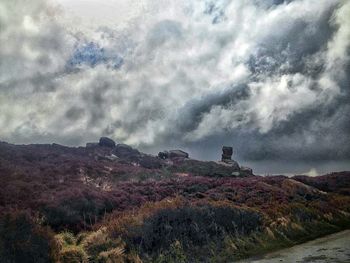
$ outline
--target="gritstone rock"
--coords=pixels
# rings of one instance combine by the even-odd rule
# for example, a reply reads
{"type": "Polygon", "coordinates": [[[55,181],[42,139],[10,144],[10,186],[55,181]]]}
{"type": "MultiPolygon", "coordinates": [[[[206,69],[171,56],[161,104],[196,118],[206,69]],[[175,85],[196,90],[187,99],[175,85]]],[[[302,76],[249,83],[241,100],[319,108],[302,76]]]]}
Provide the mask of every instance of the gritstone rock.
{"type": "Polygon", "coordinates": [[[116,144],[115,143],[113,140],[107,137],[101,137],[99,141],[99,146],[108,147],[110,148],[114,148],[116,144]]]}
{"type": "Polygon", "coordinates": [[[169,152],[167,151],[163,151],[158,153],[158,157],[161,159],[168,159],[169,157],[169,152]]]}
{"type": "Polygon", "coordinates": [[[249,174],[253,174],[253,170],[251,168],[242,166],[240,168],[241,172],[243,172],[249,174]]]}
{"type": "Polygon", "coordinates": [[[223,146],[222,151],[222,161],[225,161],[223,162],[230,160],[231,160],[233,152],[233,148],[228,146],[223,146]]]}
{"type": "Polygon", "coordinates": [[[135,149],[128,145],[124,144],[117,144],[113,150],[113,154],[114,154],[117,156],[122,158],[135,157],[140,155],[140,152],[136,149],[135,149]]]}
{"type": "Polygon", "coordinates": [[[188,153],[181,150],[172,150],[168,151],[163,151],[158,153],[158,157],[161,159],[176,158],[180,157],[181,158],[189,158],[189,154],[188,153]]]}
{"type": "Polygon", "coordinates": [[[169,158],[175,158],[180,157],[185,158],[189,158],[189,154],[188,153],[181,150],[171,150],[169,153],[169,158]]]}

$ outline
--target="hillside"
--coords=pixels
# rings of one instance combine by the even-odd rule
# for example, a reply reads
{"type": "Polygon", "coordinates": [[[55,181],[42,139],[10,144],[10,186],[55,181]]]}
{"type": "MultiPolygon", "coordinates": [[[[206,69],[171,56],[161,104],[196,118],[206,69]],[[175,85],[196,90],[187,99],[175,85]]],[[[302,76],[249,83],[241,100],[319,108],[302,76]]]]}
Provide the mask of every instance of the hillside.
{"type": "Polygon", "coordinates": [[[335,173],[317,177],[296,176],[291,178],[280,176],[265,177],[254,175],[250,169],[239,166],[235,161],[205,162],[192,159],[180,150],[161,153],[157,156],[148,155],[126,145],[103,140],[98,143],[90,143],[85,147],[73,148],[55,144],[49,145],[13,145],[4,142],[0,143],[0,262],[219,262],[226,262],[297,243],[350,227],[350,172],[335,173]]]}

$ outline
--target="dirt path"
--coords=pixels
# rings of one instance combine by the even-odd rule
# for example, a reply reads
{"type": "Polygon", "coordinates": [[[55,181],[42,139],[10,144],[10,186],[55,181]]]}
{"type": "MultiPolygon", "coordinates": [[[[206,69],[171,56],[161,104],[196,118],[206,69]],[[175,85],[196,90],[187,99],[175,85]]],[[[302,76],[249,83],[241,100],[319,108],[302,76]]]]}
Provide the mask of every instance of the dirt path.
{"type": "Polygon", "coordinates": [[[350,263],[350,230],[346,230],[341,232],[301,244],[296,246],[271,253],[265,255],[259,258],[255,259],[251,259],[240,261],[242,263],[289,263],[350,263]]]}

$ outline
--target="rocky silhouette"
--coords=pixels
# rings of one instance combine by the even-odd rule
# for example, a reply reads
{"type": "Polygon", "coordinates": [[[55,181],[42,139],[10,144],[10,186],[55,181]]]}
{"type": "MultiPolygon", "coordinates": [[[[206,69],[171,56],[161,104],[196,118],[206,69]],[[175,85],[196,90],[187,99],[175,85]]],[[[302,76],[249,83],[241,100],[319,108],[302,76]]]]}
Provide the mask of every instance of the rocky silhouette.
{"type": "Polygon", "coordinates": [[[162,159],[175,158],[189,158],[189,154],[187,152],[180,150],[169,150],[171,151],[166,151],[160,152],[158,153],[158,157],[162,159]]]}
{"type": "Polygon", "coordinates": [[[231,160],[233,153],[233,148],[228,146],[223,146],[222,149],[222,161],[224,162],[231,161],[231,160]]]}
{"type": "Polygon", "coordinates": [[[101,137],[99,141],[99,146],[112,148],[115,147],[116,143],[111,139],[107,137],[101,137]]]}

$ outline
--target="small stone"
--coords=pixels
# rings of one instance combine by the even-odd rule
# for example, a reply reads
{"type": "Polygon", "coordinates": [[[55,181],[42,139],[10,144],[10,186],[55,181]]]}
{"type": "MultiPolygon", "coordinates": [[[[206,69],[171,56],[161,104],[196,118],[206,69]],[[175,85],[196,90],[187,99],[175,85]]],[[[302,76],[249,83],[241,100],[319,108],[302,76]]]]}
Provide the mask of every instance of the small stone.
{"type": "Polygon", "coordinates": [[[240,175],[241,174],[237,171],[233,172],[232,171],[232,176],[236,176],[235,177],[240,175]]]}
{"type": "Polygon", "coordinates": [[[251,168],[247,167],[241,166],[240,170],[245,173],[252,174],[253,174],[253,170],[251,168]]]}

